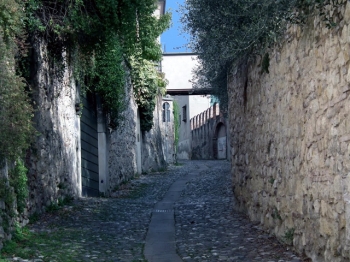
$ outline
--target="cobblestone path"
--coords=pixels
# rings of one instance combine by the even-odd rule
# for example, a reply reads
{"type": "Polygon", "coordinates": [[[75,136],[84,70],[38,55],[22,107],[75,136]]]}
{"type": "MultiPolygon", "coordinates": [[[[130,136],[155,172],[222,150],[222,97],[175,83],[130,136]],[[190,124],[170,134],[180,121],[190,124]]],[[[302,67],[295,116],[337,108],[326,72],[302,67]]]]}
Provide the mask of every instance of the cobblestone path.
{"type": "Polygon", "coordinates": [[[71,206],[66,206],[59,210],[45,214],[35,224],[30,225],[30,229],[38,237],[27,248],[34,252],[34,257],[25,259],[16,256],[8,260],[17,261],[123,261],[127,262],[138,261],[146,261],[143,253],[148,227],[151,220],[152,211],[156,203],[161,200],[174,181],[191,173],[191,177],[188,181],[184,190],[174,206],[176,243],[177,253],[183,261],[228,261],[251,262],[256,261],[273,262],[297,262],[303,260],[291,251],[289,247],[281,245],[275,238],[261,231],[258,226],[250,223],[245,216],[234,211],[234,200],[231,188],[230,164],[226,161],[185,161],[182,166],[172,167],[166,172],[143,175],[127,184],[120,187],[113,198],[84,198],[75,200],[71,206]]]}

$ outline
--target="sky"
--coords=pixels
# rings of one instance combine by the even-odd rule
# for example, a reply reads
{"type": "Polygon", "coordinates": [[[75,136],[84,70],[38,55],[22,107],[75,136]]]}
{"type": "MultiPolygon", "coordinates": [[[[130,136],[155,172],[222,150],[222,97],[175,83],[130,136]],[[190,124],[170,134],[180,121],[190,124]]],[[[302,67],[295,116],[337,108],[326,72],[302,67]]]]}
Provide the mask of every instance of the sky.
{"type": "Polygon", "coordinates": [[[188,43],[189,36],[181,32],[182,24],[181,26],[180,19],[179,6],[183,4],[185,0],[166,0],[166,11],[170,11],[172,14],[172,24],[171,28],[164,32],[161,36],[161,41],[163,52],[168,53],[187,52],[191,51],[184,46],[188,43]]]}

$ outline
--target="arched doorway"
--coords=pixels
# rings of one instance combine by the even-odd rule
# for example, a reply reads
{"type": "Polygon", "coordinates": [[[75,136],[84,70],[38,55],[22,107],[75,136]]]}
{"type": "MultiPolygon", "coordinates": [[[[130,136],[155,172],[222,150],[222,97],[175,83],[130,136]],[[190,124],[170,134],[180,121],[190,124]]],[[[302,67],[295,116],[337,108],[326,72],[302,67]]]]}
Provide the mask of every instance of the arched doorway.
{"type": "Polygon", "coordinates": [[[216,143],[214,143],[214,152],[215,156],[213,156],[217,159],[226,159],[227,157],[227,149],[226,147],[227,143],[226,128],[224,124],[223,123],[219,123],[216,128],[215,133],[214,141],[216,141],[216,143]]]}

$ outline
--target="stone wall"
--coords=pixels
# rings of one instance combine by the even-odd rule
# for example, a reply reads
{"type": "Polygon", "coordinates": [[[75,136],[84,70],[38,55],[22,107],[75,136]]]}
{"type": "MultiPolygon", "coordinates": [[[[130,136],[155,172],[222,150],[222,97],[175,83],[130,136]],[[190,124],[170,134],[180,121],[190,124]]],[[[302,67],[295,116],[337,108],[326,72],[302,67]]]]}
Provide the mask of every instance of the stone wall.
{"type": "Polygon", "coordinates": [[[40,212],[44,211],[46,206],[53,204],[57,204],[57,200],[80,195],[81,190],[80,171],[80,118],[76,111],[75,105],[80,103],[79,93],[75,84],[71,79],[71,73],[68,69],[63,72],[62,79],[59,78],[60,70],[50,67],[48,59],[48,53],[46,49],[46,43],[41,39],[35,39],[32,43],[32,84],[32,97],[35,109],[34,120],[38,134],[32,147],[29,151],[26,158],[26,164],[29,169],[28,176],[28,183],[30,191],[28,207],[29,213],[40,212]]]}
{"type": "MultiPolygon", "coordinates": [[[[18,214],[17,221],[22,225],[28,224],[28,219],[31,214],[44,212],[48,206],[57,204],[64,199],[79,196],[81,192],[80,135],[80,118],[76,111],[76,105],[80,103],[80,98],[78,90],[74,82],[71,81],[71,73],[68,69],[63,72],[50,66],[45,41],[37,38],[32,38],[31,53],[31,96],[35,110],[33,119],[37,134],[31,147],[27,152],[25,162],[28,172],[28,180],[29,196],[27,205],[22,214],[18,214]]],[[[5,208],[5,203],[1,199],[0,204],[2,215],[0,226],[0,249],[2,246],[2,242],[11,237],[9,229],[3,230],[4,226],[12,228],[14,224],[14,219],[13,212],[16,212],[16,206],[5,208]]],[[[6,181],[8,177],[8,162],[4,166],[0,168],[0,176],[4,187],[13,192],[13,190],[6,181]]]]}
{"type": "Polygon", "coordinates": [[[132,178],[138,173],[146,173],[165,169],[167,165],[164,155],[164,135],[162,131],[164,130],[164,123],[162,123],[162,97],[158,96],[155,110],[154,111],[154,124],[152,129],[148,132],[140,132],[140,122],[137,105],[136,105],[130,80],[129,78],[126,87],[126,97],[127,105],[126,110],[122,113],[123,120],[116,130],[110,132],[107,136],[108,175],[106,178],[107,187],[106,194],[109,195],[118,188],[119,184],[132,178]]]}
{"type": "Polygon", "coordinates": [[[167,164],[165,160],[164,153],[164,147],[162,135],[162,96],[157,96],[156,106],[153,115],[153,125],[152,129],[148,132],[142,132],[142,150],[141,154],[142,160],[142,172],[146,172],[145,173],[154,171],[163,170],[166,168],[167,164]]]}
{"type": "MultiPolygon", "coordinates": [[[[38,135],[26,159],[26,164],[29,169],[29,187],[30,193],[28,205],[29,214],[43,212],[47,206],[55,204],[67,197],[80,197],[82,192],[81,183],[81,156],[80,125],[80,90],[76,86],[68,67],[63,72],[63,77],[58,76],[60,72],[49,64],[45,41],[37,38],[33,43],[33,61],[32,84],[33,88],[32,97],[36,106],[34,120],[38,135]]],[[[137,106],[134,99],[130,77],[127,77],[125,88],[126,110],[122,113],[123,120],[115,131],[108,128],[106,116],[101,106],[100,98],[96,96],[97,116],[99,179],[99,192],[108,196],[117,188],[119,184],[130,179],[143,171],[164,169],[166,164],[164,160],[162,140],[159,123],[159,112],[161,105],[159,98],[155,114],[155,125],[151,132],[142,139],[139,122],[137,106]],[[141,142],[144,146],[141,154],[141,142]],[[140,157],[143,153],[142,163],[140,157]]]]}
{"type": "Polygon", "coordinates": [[[117,128],[116,130],[112,131],[107,135],[108,158],[108,176],[106,182],[108,186],[106,193],[109,194],[117,188],[120,183],[131,179],[134,175],[138,173],[137,164],[137,147],[136,143],[140,138],[140,130],[137,122],[138,120],[137,106],[133,94],[133,90],[131,86],[130,80],[129,78],[125,88],[126,96],[126,103],[127,105],[125,110],[122,114],[123,120],[117,128]]]}
{"type": "Polygon", "coordinates": [[[218,145],[218,133],[220,129],[225,130],[225,138],[226,136],[226,129],[227,125],[226,120],[223,115],[219,110],[219,104],[216,104],[205,111],[198,115],[194,117],[190,120],[192,141],[191,148],[192,146],[192,159],[218,159],[218,150],[226,152],[222,152],[226,160],[227,150],[227,139],[224,139],[224,145],[222,146],[218,145]]]}
{"type": "MultiPolygon", "coordinates": [[[[35,108],[35,112],[33,120],[38,133],[31,147],[26,156],[26,165],[28,169],[28,178],[29,196],[27,208],[19,218],[19,222],[24,225],[28,222],[28,218],[31,214],[45,212],[48,206],[55,205],[67,198],[80,197],[82,193],[81,172],[81,128],[80,124],[81,104],[81,93],[75,82],[70,69],[67,65],[57,68],[49,62],[47,44],[43,39],[33,38],[31,52],[31,96],[35,108]]],[[[96,96],[97,116],[99,179],[99,192],[108,195],[116,189],[120,183],[131,179],[135,174],[147,171],[165,169],[166,165],[164,158],[160,118],[162,102],[159,96],[155,113],[154,127],[151,132],[146,133],[142,139],[140,128],[137,106],[134,99],[130,78],[129,77],[125,87],[127,107],[123,113],[124,119],[119,127],[113,131],[106,126],[106,116],[101,106],[100,97],[96,96]],[[143,158],[141,163],[141,143],[143,143],[143,158]]],[[[3,241],[7,236],[0,222],[0,250],[3,241]]],[[[0,168],[0,178],[7,178],[7,167],[0,168]]],[[[0,211],[4,209],[4,202],[0,199],[0,211]]]]}
{"type": "MultiPolygon", "coordinates": [[[[186,160],[193,158],[192,153],[192,146],[191,125],[190,120],[206,110],[210,107],[210,96],[198,95],[179,95],[174,97],[174,102],[177,103],[179,110],[179,122],[178,133],[179,137],[178,144],[176,150],[176,155],[177,159],[186,160]]],[[[179,85],[178,88],[182,88],[179,85]]],[[[171,84],[171,82],[168,83],[171,84]]],[[[178,83],[175,84],[178,85],[178,83]]]]}
{"type": "MultiPolygon", "coordinates": [[[[32,82],[33,90],[32,97],[35,103],[35,112],[34,121],[39,134],[27,156],[26,162],[29,169],[29,186],[30,190],[29,203],[29,214],[36,212],[42,213],[47,206],[54,204],[67,197],[77,197],[81,195],[81,159],[80,124],[80,112],[76,111],[80,104],[80,91],[76,86],[68,67],[63,73],[63,78],[58,77],[60,72],[49,64],[46,43],[40,39],[36,39],[33,43],[33,62],[32,82]]],[[[159,116],[161,108],[161,98],[158,98],[157,108],[154,113],[155,119],[155,125],[151,132],[142,139],[138,116],[138,109],[134,99],[130,77],[127,77],[125,88],[126,110],[122,113],[123,119],[116,130],[109,129],[106,124],[107,120],[100,103],[97,103],[98,160],[99,164],[99,192],[108,195],[122,182],[130,180],[135,174],[150,170],[164,169],[166,164],[164,160],[162,140],[160,129],[159,116]],[[143,146],[143,151],[141,155],[141,142],[143,146]],[[142,163],[140,157],[143,153],[142,163]]],[[[96,96],[97,101],[101,100],[96,96]]]]}
{"type": "Polygon", "coordinates": [[[286,34],[284,43],[269,52],[270,61],[269,74],[263,73],[260,64],[260,59],[247,63],[242,63],[233,69],[229,76],[229,107],[232,160],[233,188],[241,209],[248,213],[251,219],[259,222],[268,230],[286,242],[292,243],[299,252],[304,252],[315,261],[350,261],[350,255],[350,97],[350,59],[349,55],[350,45],[350,4],[347,0],[346,5],[335,10],[333,14],[338,23],[335,28],[327,29],[319,17],[314,18],[310,25],[305,27],[291,26],[286,34]]]}

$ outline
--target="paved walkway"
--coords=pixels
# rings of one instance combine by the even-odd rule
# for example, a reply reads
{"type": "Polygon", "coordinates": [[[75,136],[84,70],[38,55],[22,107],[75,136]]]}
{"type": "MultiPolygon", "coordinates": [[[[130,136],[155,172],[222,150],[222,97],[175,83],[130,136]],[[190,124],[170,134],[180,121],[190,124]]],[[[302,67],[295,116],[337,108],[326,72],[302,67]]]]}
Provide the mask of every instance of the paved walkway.
{"type": "Polygon", "coordinates": [[[292,252],[290,248],[282,245],[273,237],[260,230],[258,225],[250,223],[245,216],[234,211],[234,200],[231,187],[230,164],[225,161],[186,161],[182,167],[171,167],[166,173],[155,173],[142,176],[121,188],[114,194],[114,198],[86,198],[75,201],[74,205],[42,216],[38,222],[31,226],[31,231],[37,234],[36,242],[27,247],[34,252],[31,259],[23,259],[16,256],[10,260],[25,261],[121,261],[129,262],[136,261],[161,262],[192,261],[271,262],[299,262],[303,260],[292,252]]]}
{"type": "Polygon", "coordinates": [[[173,183],[162,200],[155,205],[155,208],[152,213],[151,223],[150,223],[146,239],[144,253],[148,262],[160,262],[164,261],[175,262],[179,262],[183,260],[177,255],[176,245],[175,228],[174,205],[180,197],[182,192],[186,189],[186,185],[188,182],[196,173],[190,173],[183,177],[182,177],[173,183]]]}

